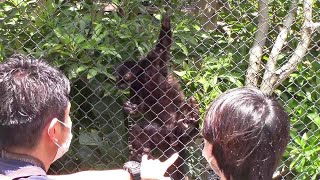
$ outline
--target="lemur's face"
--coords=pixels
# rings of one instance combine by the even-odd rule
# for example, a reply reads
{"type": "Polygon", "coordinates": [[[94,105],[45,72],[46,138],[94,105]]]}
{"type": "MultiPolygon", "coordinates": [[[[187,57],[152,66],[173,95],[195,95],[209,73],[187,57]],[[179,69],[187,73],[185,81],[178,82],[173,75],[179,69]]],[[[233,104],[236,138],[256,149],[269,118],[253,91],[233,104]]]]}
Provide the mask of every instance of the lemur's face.
{"type": "Polygon", "coordinates": [[[129,88],[132,83],[137,80],[136,73],[135,75],[135,70],[136,70],[138,65],[137,64],[135,61],[125,61],[124,63],[117,67],[116,72],[116,86],[120,89],[125,89],[129,88]]]}

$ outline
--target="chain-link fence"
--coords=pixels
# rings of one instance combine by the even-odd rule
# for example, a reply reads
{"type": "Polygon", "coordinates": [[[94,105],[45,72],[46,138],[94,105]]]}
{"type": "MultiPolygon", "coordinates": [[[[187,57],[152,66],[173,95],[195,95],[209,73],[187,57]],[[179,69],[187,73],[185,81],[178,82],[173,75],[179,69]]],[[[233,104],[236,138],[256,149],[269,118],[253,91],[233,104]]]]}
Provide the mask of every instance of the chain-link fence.
{"type": "Polygon", "coordinates": [[[278,170],[274,174],[275,179],[320,179],[320,92],[319,33],[320,1],[304,0],[257,1],[249,0],[173,0],[169,1],[117,0],[113,1],[47,0],[9,0],[0,2],[0,61],[14,53],[22,53],[45,59],[65,72],[72,83],[71,95],[72,99],[73,139],[72,146],[68,154],[52,165],[49,173],[54,174],[69,173],[83,170],[120,168],[129,159],[138,159],[140,151],[162,158],[178,150],[183,158],[171,174],[178,172],[175,179],[179,179],[179,173],[187,175],[191,179],[213,179],[201,154],[201,138],[198,134],[206,108],[212,100],[227,89],[244,86],[256,86],[268,93],[274,93],[290,115],[291,123],[291,139],[278,170]],[[147,76],[151,79],[161,74],[167,84],[151,84],[157,87],[150,91],[131,92],[127,90],[122,90],[120,80],[116,78],[120,74],[123,81],[129,83],[130,73],[136,75],[133,69],[129,74],[121,74],[118,67],[126,61],[126,68],[144,64],[142,59],[147,56],[151,59],[163,55],[167,50],[170,55],[161,57],[152,67],[144,66],[147,76]],[[183,132],[160,123],[168,119],[188,119],[194,124],[188,124],[183,132]],[[175,91],[169,95],[169,103],[164,100],[164,89],[168,86],[175,91]],[[161,23],[165,14],[170,15],[171,28],[167,29],[169,23],[161,23]],[[137,107],[143,97],[149,101],[144,107],[137,107]],[[170,48],[170,39],[166,41],[171,32],[173,41],[170,48]],[[165,32],[164,36],[158,41],[159,32],[165,32]]]}

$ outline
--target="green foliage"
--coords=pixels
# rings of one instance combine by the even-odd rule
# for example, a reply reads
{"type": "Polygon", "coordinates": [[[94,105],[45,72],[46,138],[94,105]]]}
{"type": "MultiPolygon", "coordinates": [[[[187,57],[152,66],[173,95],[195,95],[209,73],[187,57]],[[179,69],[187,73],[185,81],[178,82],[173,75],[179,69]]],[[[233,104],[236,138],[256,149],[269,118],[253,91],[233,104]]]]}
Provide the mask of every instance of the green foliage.
{"type": "Polygon", "coordinates": [[[200,104],[202,114],[204,114],[206,108],[210,104],[213,99],[226,90],[231,88],[242,87],[244,83],[244,80],[241,72],[231,71],[233,68],[232,63],[233,65],[232,58],[232,54],[228,54],[220,58],[222,59],[217,59],[213,56],[203,57],[201,67],[194,67],[196,66],[191,67],[185,64],[185,71],[175,71],[175,73],[187,82],[184,89],[193,92],[193,93],[200,104]]]}
{"type": "MultiPolygon", "coordinates": [[[[159,12],[149,15],[147,6],[143,5],[140,0],[127,1],[119,0],[112,1],[121,9],[121,12],[105,12],[103,4],[90,1],[36,0],[11,0],[0,3],[0,61],[16,52],[27,53],[47,60],[64,71],[73,83],[71,92],[72,100],[72,117],[74,121],[74,129],[75,138],[68,156],[53,165],[51,171],[62,173],[87,169],[120,168],[128,156],[127,139],[127,128],[128,121],[122,112],[122,104],[128,92],[119,91],[114,84],[114,66],[126,59],[137,59],[147,53],[153,46],[157,38],[160,26],[160,15],[167,8],[172,14],[172,18],[174,42],[172,49],[172,58],[171,69],[180,78],[187,97],[193,95],[200,103],[202,118],[205,110],[213,99],[228,89],[243,86],[249,50],[253,41],[254,33],[257,27],[257,1],[229,1],[232,7],[230,11],[218,13],[218,21],[226,23],[222,28],[210,31],[203,31],[195,16],[178,10],[184,5],[182,1],[172,1],[170,6],[172,10],[161,1],[149,1],[149,6],[160,7],[159,12]]],[[[320,169],[319,147],[320,143],[320,112],[319,108],[320,90],[320,64],[315,60],[320,58],[316,43],[313,43],[303,64],[275,91],[279,98],[290,114],[291,120],[291,140],[281,165],[288,167],[296,179],[319,179],[320,169]]],[[[268,55],[278,34],[278,26],[282,23],[291,1],[279,0],[281,1],[270,1],[270,30],[263,60],[268,62],[268,55]]],[[[299,15],[290,32],[289,40],[282,52],[279,59],[280,64],[285,62],[291,55],[298,42],[302,19],[299,15]]],[[[191,176],[197,177],[204,170],[194,164],[200,162],[200,154],[198,151],[196,159],[188,159],[192,167],[190,172],[191,176]]],[[[314,10],[315,20],[320,18],[318,1],[314,10]]],[[[319,42],[319,35],[314,35],[314,42],[319,42]]],[[[191,146],[192,151],[197,152],[195,148],[191,146]]]]}
{"type": "MultiPolygon", "coordinates": [[[[313,60],[313,56],[307,56],[305,62],[299,66],[299,71],[291,74],[289,80],[284,84],[282,88],[285,88],[284,93],[281,94],[282,101],[286,104],[287,110],[291,115],[291,123],[292,127],[291,132],[291,136],[292,140],[287,149],[286,158],[290,159],[290,162],[285,162],[291,170],[297,173],[298,179],[319,179],[320,170],[320,157],[319,159],[320,150],[319,146],[320,142],[320,121],[319,98],[320,100],[319,88],[320,74],[319,70],[320,66],[319,62],[313,60]]],[[[281,89],[277,92],[280,93],[281,89]]]]}

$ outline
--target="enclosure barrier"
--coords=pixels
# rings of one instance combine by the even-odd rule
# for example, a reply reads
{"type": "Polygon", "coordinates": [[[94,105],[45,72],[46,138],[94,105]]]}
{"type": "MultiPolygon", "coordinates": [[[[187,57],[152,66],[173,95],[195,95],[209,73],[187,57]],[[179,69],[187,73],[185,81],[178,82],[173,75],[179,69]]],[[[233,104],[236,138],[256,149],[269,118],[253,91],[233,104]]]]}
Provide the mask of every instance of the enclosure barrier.
{"type": "MultiPolygon", "coordinates": [[[[274,179],[320,179],[320,60],[320,37],[319,33],[320,1],[304,0],[257,0],[161,0],[157,1],[139,0],[90,1],[86,0],[1,0],[0,5],[0,61],[15,53],[21,53],[46,60],[63,71],[72,82],[71,95],[73,128],[74,137],[69,153],[51,166],[49,174],[62,174],[76,172],[81,170],[121,168],[128,159],[136,157],[132,149],[135,138],[144,136],[148,138],[140,141],[142,150],[162,156],[166,156],[166,148],[160,147],[159,143],[167,142],[171,151],[184,151],[183,168],[176,168],[191,179],[213,179],[217,177],[208,171],[208,166],[201,154],[202,137],[199,133],[206,109],[212,100],[228,89],[245,86],[257,87],[278,99],[289,114],[291,122],[290,131],[291,139],[280,165],[274,175],[274,179]],[[151,121],[152,115],[156,115],[155,119],[162,120],[160,111],[147,116],[154,109],[161,109],[166,112],[173,102],[157,108],[148,105],[140,115],[140,119],[124,110],[125,103],[132,98],[130,92],[117,86],[117,67],[130,58],[137,62],[148,54],[159,42],[158,37],[162,27],[161,23],[164,16],[169,16],[171,22],[172,44],[163,45],[162,49],[168,47],[168,59],[161,65],[169,72],[163,72],[174,76],[181,87],[182,101],[189,104],[193,111],[178,106],[177,109],[183,111],[179,116],[190,117],[183,113],[197,113],[199,129],[195,123],[185,133],[197,130],[196,134],[190,135],[188,140],[179,139],[183,134],[178,134],[177,142],[171,142],[172,129],[167,133],[153,133],[146,130],[150,127],[156,129],[162,123],[149,124],[138,131],[133,130],[139,121],[151,121]],[[191,105],[191,96],[199,105],[191,105]],[[180,143],[184,146],[175,150],[176,143],[180,143]],[[164,141],[156,142],[161,138],[156,135],[163,136],[164,141]]],[[[147,96],[154,92],[147,92],[147,96]]]]}

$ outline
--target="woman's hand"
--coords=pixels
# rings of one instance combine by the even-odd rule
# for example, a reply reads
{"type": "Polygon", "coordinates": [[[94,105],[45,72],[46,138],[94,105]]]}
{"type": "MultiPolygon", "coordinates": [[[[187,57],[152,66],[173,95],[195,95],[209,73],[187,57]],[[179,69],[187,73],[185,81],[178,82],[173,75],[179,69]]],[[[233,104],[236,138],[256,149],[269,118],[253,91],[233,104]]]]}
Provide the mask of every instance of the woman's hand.
{"type": "Polygon", "coordinates": [[[149,160],[147,157],[147,155],[143,155],[142,159],[140,172],[141,174],[141,179],[144,180],[164,180],[171,179],[168,177],[164,177],[164,175],[166,171],[177,159],[179,155],[177,154],[179,153],[176,153],[166,160],[167,161],[161,162],[161,161],[157,159],[153,160],[149,160]]]}

